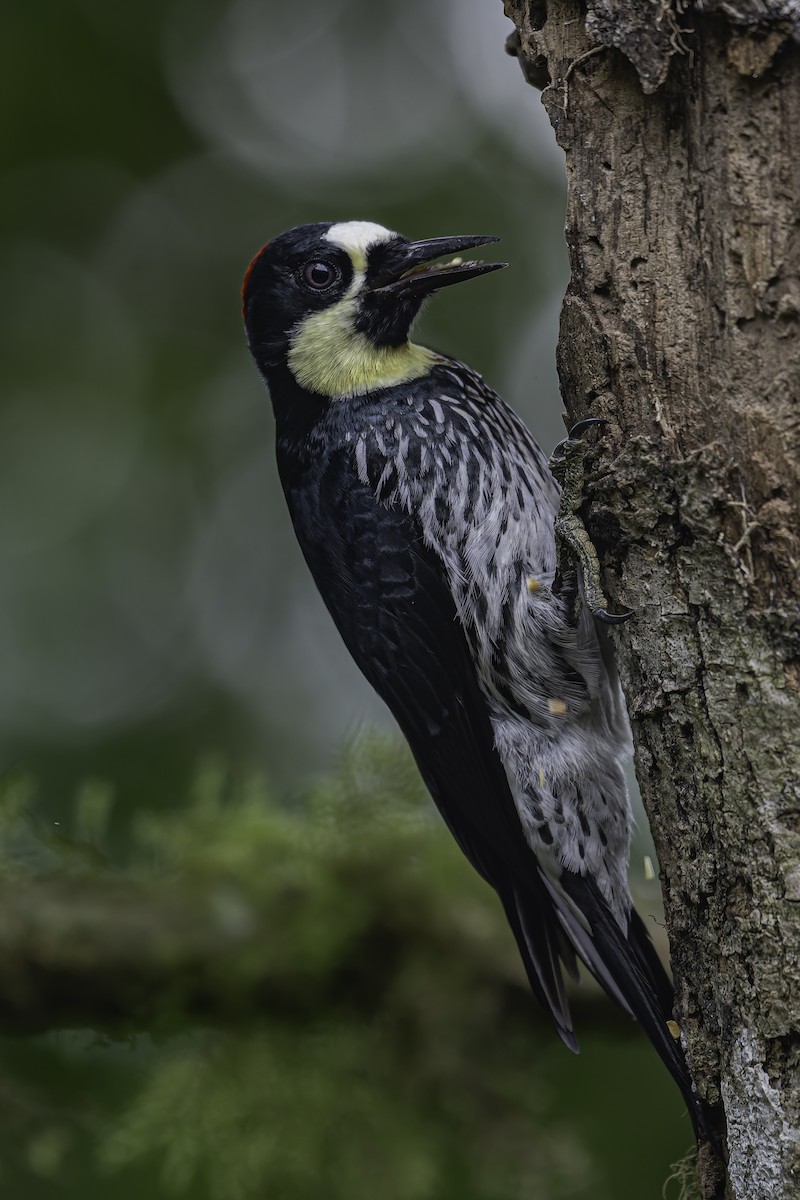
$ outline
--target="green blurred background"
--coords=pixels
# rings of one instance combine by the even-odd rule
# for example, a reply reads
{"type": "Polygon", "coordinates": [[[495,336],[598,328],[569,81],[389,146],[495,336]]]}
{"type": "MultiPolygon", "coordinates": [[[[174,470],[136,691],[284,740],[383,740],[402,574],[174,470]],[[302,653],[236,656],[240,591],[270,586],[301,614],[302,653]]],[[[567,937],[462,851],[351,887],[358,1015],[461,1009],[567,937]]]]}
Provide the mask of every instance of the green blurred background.
{"type": "MultiPolygon", "coordinates": [[[[5,777],[32,780],[21,819],[74,846],[93,840],[80,814],[86,779],[102,780],[111,797],[94,848],[108,869],[131,870],[135,824],[147,811],[192,819],[192,780],[211,757],[235,777],[254,770],[270,780],[264,804],[292,816],[292,843],[301,854],[321,779],[335,778],[341,745],[367,726],[392,724],[348,659],[299,558],[274,472],[270,406],[244,346],[237,293],[246,263],[264,241],[290,225],[312,220],[370,218],[415,237],[457,233],[498,233],[513,269],[440,297],[423,318],[424,341],[469,360],[517,407],[546,447],[563,435],[554,359],[558,308],[566,279],[563,163],[538,98],[502,47],[510,28],[499,0],[304,0],[142,0],[133,7],[88,0],[44,0],[7,6],[0,50],[2,181],[0,188],[0,720],[5,777]]],[[[205,1056],[205,1031],[116,1040],[76,1031],[2,1042],[0,1094],[0,1189],[9,1197],[197,1196],[300,1198],[320,1195],[481,1198],[654,1196],[691,1137],[677,1093],[642,1037],[589,989],[580,1007],[583,1055],[570,1057],[534,1011],[511,1027],[459,992],[444,964],[431,962],[430,996],[451,995],[430,1038],[448,1037],[448,1068],[429,1081],[430,1043],[421,1038],[415,1059],[358,1020],[337,1036],[277,1024],[229,1033],[237,1049],[205,1056]],[[200,1058],[210,1075],[197,1093],[227,1100],[182,1111],[184,1137],[215,1144],[222,1162],[254,1161],[238,1182],[188,1153],[180,1170],[156,1134],[166,1097],[193,1091],[179,1081],[200,1058]],[[383,1114],[375,1132],[364,1136],[366,1112],[383,1114]]],[[[476,887],[434,822],[424,830],[446,862],[453,895],[419,909],[425,922],[476,887]]],[[[477,894],[513,975],[519,967],[492,900],[478,884],[477,894]]],[[[633,876],[647,912],[658,913],[657,887],[642,880],[643,840],[634,851],[633,876]]],[[[390,791],[398,767],[388,748],[378,775],[390,791]]]]}

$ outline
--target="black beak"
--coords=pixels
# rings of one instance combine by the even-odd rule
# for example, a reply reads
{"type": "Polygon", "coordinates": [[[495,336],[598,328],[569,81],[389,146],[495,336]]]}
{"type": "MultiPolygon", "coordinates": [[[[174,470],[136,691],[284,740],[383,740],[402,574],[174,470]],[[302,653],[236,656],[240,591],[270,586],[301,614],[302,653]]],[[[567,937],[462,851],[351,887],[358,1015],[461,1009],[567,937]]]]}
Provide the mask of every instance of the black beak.
{"type": "Polygon", "coordinates": [[[385,295],[420,296],[457,282],[470,279],[506,267],[508,263],[464,261],[459,252],[500,240],[494,236],[456,236],[435,238],[411,243],[392,249],[391,258],[379,265],[374,278],[370,280],[370,290],[385,295]],[[449,261],[440,264],[432,261],[450,255],[449,261]]]}

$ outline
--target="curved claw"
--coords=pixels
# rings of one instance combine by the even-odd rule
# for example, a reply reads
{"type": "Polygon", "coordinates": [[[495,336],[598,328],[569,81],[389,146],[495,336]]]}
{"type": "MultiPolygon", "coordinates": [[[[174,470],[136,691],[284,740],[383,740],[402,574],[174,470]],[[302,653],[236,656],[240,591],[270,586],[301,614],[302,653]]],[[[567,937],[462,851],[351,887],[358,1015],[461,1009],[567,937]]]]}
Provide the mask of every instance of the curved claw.
{"type": "Polygon", "coordinates": [[[567,444],[578,442],[588,428],[597,425],[605,425],[609,422],[604,418],[600,418],[592,417],[583,419],[571,427],[566,438],[562,439],[553,449],[550,455],[550,462],[556,461],[563,457],[567,444]]]}
{"type": "Polygon", "coordinates": [[[635,615],[634,610],[628,610],[622,613],[616,614],[609,613],[605,608],[598,608],[592,611],[594,618],[605,624],[614,625],[622,624],[635,615]]]}
{"type": "Polygon", "coordinates": [[[604,418],[590,417],[582,420],[573,425],[569,431],[567,440],[575,440],[581,437],[586,430],[591,427],[597,425],[604,425],[608,424],[608,420],[604,418]]]}

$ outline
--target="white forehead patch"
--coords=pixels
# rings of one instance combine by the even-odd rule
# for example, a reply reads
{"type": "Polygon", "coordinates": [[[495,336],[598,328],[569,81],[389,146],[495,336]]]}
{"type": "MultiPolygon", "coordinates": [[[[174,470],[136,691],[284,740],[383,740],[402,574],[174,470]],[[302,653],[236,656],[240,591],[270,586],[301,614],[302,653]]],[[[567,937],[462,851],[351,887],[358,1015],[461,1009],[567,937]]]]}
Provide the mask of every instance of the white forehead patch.
{"type": "Polygon", "coordinates": [[[353,255],[363,258],[373,246],[391,239],[397,235],[393,232],[373,222],[361,221],[352,221],[333,224],[325,235],[325,239],[330,241],[353,255]]]}

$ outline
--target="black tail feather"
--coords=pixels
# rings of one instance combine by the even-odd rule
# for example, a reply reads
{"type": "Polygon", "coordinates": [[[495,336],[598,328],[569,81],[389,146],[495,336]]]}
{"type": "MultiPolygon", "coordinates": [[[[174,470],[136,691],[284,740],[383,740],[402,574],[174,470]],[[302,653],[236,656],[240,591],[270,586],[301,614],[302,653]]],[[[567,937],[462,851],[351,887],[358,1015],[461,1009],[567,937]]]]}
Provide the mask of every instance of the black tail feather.
{"type": "Polygon", "coordinates": [[[676,1082],[687,1106],[697,1140],[716,1142],[708,1115],[694,1089],[679,1041],[674,1037],[667,1023],[672,1019],[674,995],[672,986],[641,919],[634,912],[630,921],[630,940],[626,937],[597,887],[589,878],[564,874],[561,880],[562,887],[590,923],[594,945],[625,1000],[627,1006],[639,1022],[676,1082]]]}
{"type": "Polygon", "coordinates": [[[530,910],[533,919],[526,920],[525,913],[530,899],[517,892],[500,892],[500,897],[520,952],[532,990],[550,1016],[561,1039],[570,1049],[577,1053],[578,1047],[573,1028],[559,957],[560,930],[554,916],[542,902],[543,897],[536,896],[530,910]],[[548,915],[542,920],[543,910],[548,915]]]}
{"type": "Polygon", "coordinates": [[[674,1007],[674,991],[672,983],[663,965],[644,922],[636,910],[632,908],[629,919],[628,939],[634,948],[646,971],[661,1006],[662,1011],[672,1015],[674,1007]]]}
{"type": "Polygon", "coordinates": [[[573,1052],[578,1050],[559,960],[569,969],[576,953],[613,999],[640,1024],[676,1082],[688,1108],[696,1139],[718,1145],[708,1114],[694,1089],[680,1044],[667,1023],[673,1019],[674,991],[641,917],[632,910],[626,935],[593,880],[565,872],[553,887],[543,875],[535,881],[541,886],[499,893],[509,922],[515,935],[532,990],[548,1012],[561,1039],[573,1052]],[[565,937],[572,945],[564,956],[565,937]]]}

